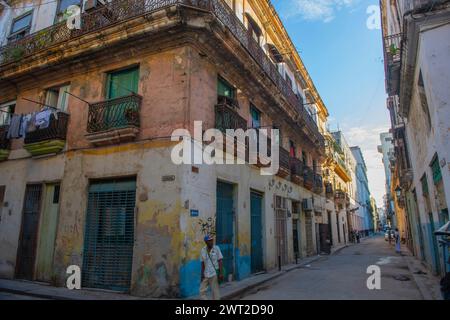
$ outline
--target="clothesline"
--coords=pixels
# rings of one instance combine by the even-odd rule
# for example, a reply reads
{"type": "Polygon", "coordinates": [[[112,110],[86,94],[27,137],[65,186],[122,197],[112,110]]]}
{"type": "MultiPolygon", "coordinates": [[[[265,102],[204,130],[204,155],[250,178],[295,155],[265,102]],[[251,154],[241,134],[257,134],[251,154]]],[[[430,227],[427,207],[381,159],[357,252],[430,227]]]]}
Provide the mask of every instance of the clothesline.
{"type": "Polygon", "coordinates": [[[27,133],[35,131],[38,129],[45,129],[50,125],[50,121],[52,114],[55,119],[58,119],[58,108],[50,108],[44,105],[41,111],[33,112],[24,115],[22,114],[13,114],[11,118],[9,127],[8,129],[7,138],[13,139],[24,138],[26,137],[27,133]]]}

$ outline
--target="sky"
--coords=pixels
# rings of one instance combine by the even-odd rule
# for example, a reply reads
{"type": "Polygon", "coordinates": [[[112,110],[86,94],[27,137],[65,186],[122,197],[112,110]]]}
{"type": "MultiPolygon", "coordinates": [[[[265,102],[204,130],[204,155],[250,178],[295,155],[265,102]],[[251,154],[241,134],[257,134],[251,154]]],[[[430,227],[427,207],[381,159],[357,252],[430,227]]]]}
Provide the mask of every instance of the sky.
{"type": "Polygon", "coordinates": [[[379,134],[389,130],[389,116],[386,104],[382,42],[378,0],[271,0],[276,8],[318,91],[329,111],[329,129],[334,130],[339,129],[343,131],[345,137],[350,146],[358,145],[362,150],[368,170],[369,188],[379,207],[383,204],[382,199],[385,192],[385,178],[381,155],[376,151],[380,141],[379,134]]]}

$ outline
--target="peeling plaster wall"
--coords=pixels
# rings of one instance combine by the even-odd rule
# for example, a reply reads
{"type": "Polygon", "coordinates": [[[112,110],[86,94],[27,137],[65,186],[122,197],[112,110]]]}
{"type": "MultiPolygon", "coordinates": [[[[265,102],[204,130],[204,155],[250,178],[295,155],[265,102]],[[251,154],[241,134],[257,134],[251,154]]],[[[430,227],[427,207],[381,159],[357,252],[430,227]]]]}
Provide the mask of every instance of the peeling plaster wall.
{"type": "MultiPolygon", "coordinates": [[[[420,34],[416,71],[410,108],[406,129],[410,157],[414,175],[414,179],[412,189],[416,188],[422,230],[424,235],[425,251],[425,256],[429,265],[434,265],[434,258],[430,220],[426,211],[424,199],[422,195],[421,178],[426,173],[429,190],[431,209],[433,213],[434,227],[439,228],[439,220],[436,187],[433,181],[430,167],[433,157],[437,154],[441,163],[442,180],[447,209],[450,202],[450,167],[449,163],[450,155],[450,109],[448,104],[450,100],[450,91],[448,90],[450,81],[450,67],[448,63],[450,56],[450,48],[449,43],[441,40],[450,38],[450,27],[449,24],[424,31],[420,34]],[[421,69],[425,86],[425,90],[431,121],[431,128],[427,121],[427,116],[422,108],[417,85],[420,71],[421,69]]],[[[440,258],[442,262],[442,250],[438,249],[440,258]]]]}
{"type": "Polygon", "coordinates": [[[26,185],[28,183],[36,183],[57,181],[62,179],[63,175],[65,158],[62,154],[58,156],[50,158],[33,160],[27,159],[9,161],[1,163],[0,178],[0,185],[6,185],[4,201],[8,206],[3,208],[1,212],[0,229],[0,277],[10,278],[14,277],[19,236],[21,228],[23,204],[26,185]]]}

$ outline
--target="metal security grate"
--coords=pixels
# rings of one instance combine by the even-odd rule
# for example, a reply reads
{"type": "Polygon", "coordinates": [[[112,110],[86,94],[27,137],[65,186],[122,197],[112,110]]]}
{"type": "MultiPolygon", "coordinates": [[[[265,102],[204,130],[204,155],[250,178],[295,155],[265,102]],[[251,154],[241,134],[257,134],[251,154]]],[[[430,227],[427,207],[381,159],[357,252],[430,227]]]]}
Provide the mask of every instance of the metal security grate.
{"type": "Polygon", "coordinates": [[[134,214],[135,206],[136,180],[128,181],[110,181],[91,184],[89,191],[84,244],[84,256],[82,274],[82,287],[93,287],[125,292],[129,291],[131,279],[131,274],[134,238],[134,229],[135,219],[134,214]]]}

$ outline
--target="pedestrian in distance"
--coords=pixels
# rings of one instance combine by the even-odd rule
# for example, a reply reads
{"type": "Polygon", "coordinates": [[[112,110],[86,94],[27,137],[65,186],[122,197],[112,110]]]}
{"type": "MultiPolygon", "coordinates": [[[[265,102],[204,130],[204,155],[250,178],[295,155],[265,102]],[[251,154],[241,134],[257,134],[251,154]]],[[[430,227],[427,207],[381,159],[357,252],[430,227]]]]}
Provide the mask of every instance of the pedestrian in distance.
{"type": "Polygon", "coordinates": [[[357,243],[360,243],[360,234],[357,230],[356,232],[356,239],[357,243]]]}
{"type": "Polygon", "coordinates": [[[401,243],[400,234],[398,228],[396,228],[394,234],[395,243],[395,247],[396,253],[400,254],[401,252],[401,243]]]}
{"type": "Polygon", "coordinates": [[[208,288],[210,288],[212,295],[212,300],[220,300],[220,295],[219,282],[223,282],[223,277],[222,266],[223,256],[220,249],[217,245],[214,245],[214,238],[211,234],[204,237],[204,241],[206,245],[202,248],[201,253],[201,273],[200,296],[202,300],[208,300],[207,293],[208,288]]]}

